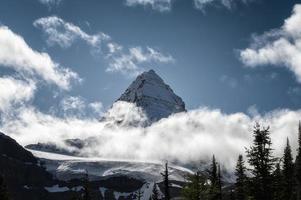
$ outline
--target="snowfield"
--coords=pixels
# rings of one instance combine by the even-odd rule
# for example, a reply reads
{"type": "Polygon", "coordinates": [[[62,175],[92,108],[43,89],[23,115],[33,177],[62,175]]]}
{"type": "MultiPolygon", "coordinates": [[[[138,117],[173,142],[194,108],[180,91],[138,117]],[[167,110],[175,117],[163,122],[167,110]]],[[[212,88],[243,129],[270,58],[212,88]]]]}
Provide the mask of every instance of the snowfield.
{"type": "MultiPolygon", "coordinates": [[[[69,180],[73,178],[78,178],[83,176],[87,171],[91,180],[100,180],[108,177],[124,175],[145,181],[150,183],[153,182],[158,182],[162,180],[160,173],[164,170],[162,163],[158,162],[145,162],[141,161],[119,160],[96,158],[88,158],[71,156],[39,151],[27,149],[31,152],[37,157],[41,159],[45,164],[46,169],[59,179],[62,180],[69,180]]],[[[194,173],[188,169],[183,167],[170,165],[170,179],[178,181],[184,181],[186,173],[194,173]]]]}

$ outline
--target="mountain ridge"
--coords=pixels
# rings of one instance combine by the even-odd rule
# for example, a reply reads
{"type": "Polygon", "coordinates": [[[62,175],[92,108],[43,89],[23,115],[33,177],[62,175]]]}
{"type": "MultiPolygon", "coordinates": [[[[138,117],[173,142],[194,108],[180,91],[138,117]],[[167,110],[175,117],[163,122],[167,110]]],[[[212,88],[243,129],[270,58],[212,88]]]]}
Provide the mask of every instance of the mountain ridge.
{"type": "Polygon", "coordinates": [[[117,100],[118,101],[124,101],[134,103],[139,107],[143,109],[151,122],[157,121],[163,118],[166,118],[172,114],[182,112],[186,112],[185,104],[181,97],[175,94],[171,87],[165,83],[163,79],[152,69],[145,72],[137,76],[137,77],[117,100]]]}

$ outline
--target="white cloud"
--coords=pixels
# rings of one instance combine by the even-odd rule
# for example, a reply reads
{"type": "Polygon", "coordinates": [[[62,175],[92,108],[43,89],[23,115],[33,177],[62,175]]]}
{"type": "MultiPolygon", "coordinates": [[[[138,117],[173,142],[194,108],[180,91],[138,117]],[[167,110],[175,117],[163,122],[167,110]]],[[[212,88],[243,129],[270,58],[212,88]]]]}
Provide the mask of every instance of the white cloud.
{"type": "Polygon", "coordinates": [[[85,103],[83,99],[79,97],[70,96],[65,98],[61,101],[61,105],[63,109],[63,111],[73,110],[77,109],[75,110],[81,110],[85,107],[85,103]]]}
{"type": "Polygon", "coordinates": [[[138,5],[146,7],[149,6],[154,10],[156,10],[162,12],[170,11],[172,7],[172,0],[126,0],[126,5],[129,6],[138,6],[138,5]]]}
{"type": "Polygon", "coordinates": [[[110,37],[109,36],[105,34],[100,32],[100,33],[93,35],[91,35],[85,32],[79,27],[74,25],[74,24],[66,22],[60,18],[59,18],[55,16],[51,16],[49,17],[41,18],[34,21],[34,26],[41,29],[47,36],[47,41],[49,45],[53,45],[55,44],[60,46],[64,48],[70,47],[77,39],[81,39],[83,40],[89,45],[93,47],[100,47],[100,46],[102,42],[110,39],[110,37]]]}
{"type": "Polygon", "coordinates": [[[64,48],[68,48],[78,39],[84,40],[91,46],[93,50],[98,50],[95,52],[100,52],[108,64],[106,68],[106,72],[119,72],[126,75],[136,75],[140,73],[144,70],[145,64],[157,63],[170,63],[174,62],[174,58],[170,55],[161,53],[161,52],[150,47],[145,48],[138,46],[130,48],[126,48],[117,42],[113,41],[111,37],[101,32],[97,34],[90,35],[85,32],[77,26],[71,23],[66,22],[62,19],[55,16],[50,16],[52,17],[47,17],[38,19],[34,22],[34,26],[40,28],[47,36],[47,43],[50,45],[58,45],[64,48]]]}
{"type": "Polygon", "coordinates": [[[61,88],[66,89],[70,88],[70,82],[73,80],[80,80],[77,74],[69,69],[61,67],[58,63],[55,63],[47,53],[38,52],[29,47],[22,37],[11,31],[8,27],[4,26],[0,26],[0,65],[11,68],[15,70],[19,73],[26,73],[30,75],[37,75],[46,81],[50,83],[54,83],[61,88]]]}
{"type": "Polygon", "coordinates": [[[59,5],[60,4],[62,0],[38,0],[39,2],[50,7],[53,6],[59,5]]]}
{"type": "Polygon", "coordinates": [[[196,9],[203,10],[208,6],[213,5],[221,5],[229,9],[232,9],[233,6],[238,3],[246,3],[250,1],[251,0],[194,0],[194,4],[196,9]]]}
{"type": "Polygon", "coordinates": [[[33,98],[36,87],[35,83],[32,81],[24,81],[15,79],[11,77],[1,77],[0,80],[0,112],[6,113],[8,111],[15,105],[20,103],[22,104],[32,99],[33,98]]]}
{"type": "Polygon", "coordinates": [[[255,36],[253,42],[250,47],[245,49],[240,52],[240,57],[243,63],[248,66],[254,68],[261,65],[273,65],[281,67],[285,67],[294,73],[296,77],[298,82],[301,83],[301,30],[299,26],[301,22],[301,5],[295,5],[292,14],[289,18],[285,20],[284,24],[281,28],[272,30],[267,32],[260,36],[255,36]]]}
{"type": "Polygon", "coordinates": [[[142,72],[143,68],[141,65],[143,65],[148,64],[153,62],[158,63],[170,63],[174,62],[174,58],[170,55],[165,55],[160,52],[149,47],[145,48],[147,49],[143,49],[140,47],[132,47],[134,48],[130,48],[128,52],[126,52],[122,51],[119,55],[118,53],[112,55],[108,57],[109,62],[109,66],[107,69],[108,72],[121,72],[125,74],[136,75],[142,72]]]}
{"type": "Polygon", "coordinates": [[[100,116],[103,115],[103,106],[102,102],[93,102],[89,104],[89,107],[96,113],[100,116]]]}
{"type": "Polygon", "coordinates": [[[148,127],[130,125],[139,123],[143,126],[145,119],[145,115],[140,108],[135,107],[135,105],[123,102],[118,102],[108,111],[106,120],[101,121],[90,119],[81,119],[72,117],[60,118],[50,115],[44,114],[30,107],[19,110],[17,117],[5,119],[1,129],[15,138],[23,144],[39,142],[54,142],[61,146],[63,139],[76,138],[84,139],[90,137],[94,137],[95,144],[90,145],[82,153],[92,156],[97,156],[102,158],[144,160],[164,160],[177,161],[181,163],[189,163],[209,160],[214,153],[220,162],[229,170],[233,170],[238,154],[244,153],[246,147],[250,146],[252,139],[252,130],[255,120],[271,126],[271,135],[276,156],[282,156],[284,146],[287,136],[291,140],[293,152],[295,152],[297,145],[297,135],[298,121],[301,117],[301,111],[279,110],[262,115],[251,117],[243,113],[224,114],[219,110],[214,110],[206,108],[202,108],[174,115],[155,123],[148,127]]]}

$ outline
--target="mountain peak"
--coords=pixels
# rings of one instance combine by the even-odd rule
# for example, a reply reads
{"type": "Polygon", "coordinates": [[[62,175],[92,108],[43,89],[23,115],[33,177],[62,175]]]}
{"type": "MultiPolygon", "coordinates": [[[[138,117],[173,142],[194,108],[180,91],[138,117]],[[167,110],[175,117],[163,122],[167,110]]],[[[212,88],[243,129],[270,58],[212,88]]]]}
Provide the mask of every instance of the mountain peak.
{"type": "Polygon", "coordinates": [[[180,97],[176,95],[173,91],[153,69],[148,71],[144,72],[138,76],[121,96],[117,101],[124,101],[134,103],[143,109],[147,115],[150,121],[156,121],[165,118],[174,113],[186,111],[185,104],[180,97]]]}

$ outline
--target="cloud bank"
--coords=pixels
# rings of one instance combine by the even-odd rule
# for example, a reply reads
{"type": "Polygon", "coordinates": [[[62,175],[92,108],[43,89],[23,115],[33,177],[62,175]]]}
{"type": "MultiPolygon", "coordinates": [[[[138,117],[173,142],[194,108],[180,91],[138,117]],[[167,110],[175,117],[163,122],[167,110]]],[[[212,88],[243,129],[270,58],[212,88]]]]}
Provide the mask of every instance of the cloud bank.
{"type": "Polygon", "coordinates": [[[219,110],[209,109],[204,107],[183,113],[179,113],[155,123],[148,127],[142,126],[147,118],[141,109],[132,104],[124,102],[117,102],[113,106],[107,113],[104,120],[100,121],[96,119],[75,117],[76,116],[66,116],[62,118],[40,112],[32,107],[28,106],[19,109],[17,115],[4,119],[1,129],[15,138],[24,145],[39,142],[53,142],[64,147],[63,139],[78,138],[83,139],[93,137],[93,143],[83,150],[82,154],[95,157],[114,159],[122,159],[152,161],[157,161],[168,160],[184,164],[195,163],[209,160],[214,153],[220,162],[230,171],[234,168],[238,154],[244,153],[245,147],[249,147],[252,140],[252,128],[255,122],[258,121],[271,126],[271,134],[276,156],[282,156],[283,150],[287,137],[291,140],[293,151],[297,149],[297,137],[298,121],[301,117],[301,111],[281,110],[274,111],[263,115],[258,115],[251,117],[247,114],[241,113],[226,114],[219,110]]]}
{"type": "Polygon", "coordinates": [[[8,27],[4,26],[0,26],[0,65],[6,67],[10,68],[25,76],[32,78],[32,76],[38,76],[48,83],[56,84],[59,87],[63,89],[70,89],[70,82],[73,80],[79,81],[80,80],[77,74],[71,70],[67,68],[62,67],[57,63],[52,60],[50,56],[46,53],[36,51],[29,47],[22,37],[15,33],[11,31],[8,27]]]}
{"type": "MultiPolygon", "coordinates": [[[[126,0],[126,5],[132,7],[138,6],[149,7],[154,10],[156,11],[163,12],[167,12],[172,10],[172,6],[175,1],[173,0],[126,0]]],[[[252,0],[192,0],[195,8],[196,9],[200,10],[205,11],[206,8],[210,6],[222,6],[228,9],[232,9],[233,7],[239,3],[241,3],[245,4],[251,1],[252,0]]]]}
{"type": "Polygon", "coordinates": [[[255,68],[259,66],[268,65],[280,67],[284,67],[293,72],[298,82],[301,83],[301,31],[300,27],[301,19],[301,4],[295,5],[291,16],[285,20],[283,26],[277,29],[271,30],[263,34],[258,36],[254,36],[253,41],[249,47],[241,51],[240,52],[240,57],[243,63],[248,67],[255,68]]]}
{"type": "Polygon", "coordinates": [[[134,76],[144,71],[147,64],[156,63],[156,64],[163,63],[173,63],[174,59],[171,55],[162,53],[160,51],[150,47],[139,47],[141,46],[129,47],[127,48],[116,42],[108,35],[102,32],[95,34],[89,34],[84,31],[79,27],[71,23],[67,22],[60,18],[56,16],[49,16],[51,17],[46,17],[35,20],[33,24],[35,27],[41,29],[47,37],[47,44],[51,46],[57,45],[63,48],[67,48],[74,44],[77,40],[81,40],[86,42],[91,48],[94,53],[100,53],[108,64],[106,68],[106,72],[119,72],[123,74],[128,75],[134,76]]]}

